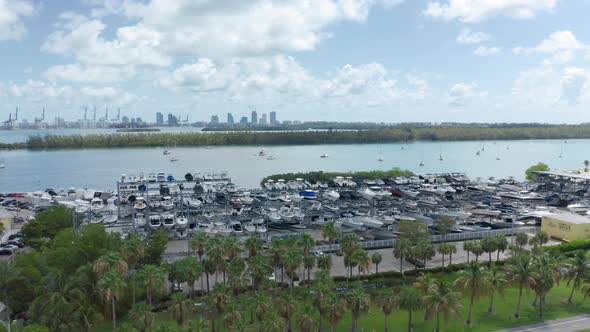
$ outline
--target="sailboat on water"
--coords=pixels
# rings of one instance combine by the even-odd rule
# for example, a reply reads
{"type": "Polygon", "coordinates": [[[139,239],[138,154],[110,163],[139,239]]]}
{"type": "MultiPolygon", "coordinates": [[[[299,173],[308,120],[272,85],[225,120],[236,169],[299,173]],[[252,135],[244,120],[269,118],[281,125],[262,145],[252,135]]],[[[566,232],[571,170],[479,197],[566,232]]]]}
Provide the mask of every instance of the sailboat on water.
{"type": "Polygon", "coordinates": [[[4,169],[5,167],[5,161],[3,156],[1,157],[0,158],[0,169],[4,169]]]}
{"type": "Polygon", "coordinates": [[[440,161],[444,161],[444,159],[442,153],[442,144],[440,147],[439,156],[438,160],[440,161]]]}
{"type": "Polygon", "coordinates": [[[560,146],[560,153],[558,157],[561,158],[563,157],[563,142],[560,146]]]}

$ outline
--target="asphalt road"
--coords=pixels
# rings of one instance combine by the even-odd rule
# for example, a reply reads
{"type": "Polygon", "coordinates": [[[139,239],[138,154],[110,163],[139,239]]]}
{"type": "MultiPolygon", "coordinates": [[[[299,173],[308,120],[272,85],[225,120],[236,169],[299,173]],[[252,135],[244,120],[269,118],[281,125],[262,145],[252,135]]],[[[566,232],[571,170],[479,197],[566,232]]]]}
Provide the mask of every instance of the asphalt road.
{"type": "Polygon", "coordinates": [[[583,330],[590,329],[590,314],[586,314],[584,315],[576,316],[562,319],[546,321],[541,323],[534,324],[513,328],[495,331],[496,332],[559,332],[574,332],[583,330]]]}

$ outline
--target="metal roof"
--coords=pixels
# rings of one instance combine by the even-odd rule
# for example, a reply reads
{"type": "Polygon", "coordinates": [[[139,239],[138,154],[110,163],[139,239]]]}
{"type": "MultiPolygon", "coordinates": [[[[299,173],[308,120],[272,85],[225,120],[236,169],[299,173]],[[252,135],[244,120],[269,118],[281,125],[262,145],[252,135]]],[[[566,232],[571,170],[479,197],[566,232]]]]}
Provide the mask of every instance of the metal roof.
{"type": "Polygon", "coordinates": [[[550,218],[577,224],[590,224],[590,218],[582,216],[577,214],[569,213],[553,213],[542,216],[544,217],[548,217],[550,218]]]}

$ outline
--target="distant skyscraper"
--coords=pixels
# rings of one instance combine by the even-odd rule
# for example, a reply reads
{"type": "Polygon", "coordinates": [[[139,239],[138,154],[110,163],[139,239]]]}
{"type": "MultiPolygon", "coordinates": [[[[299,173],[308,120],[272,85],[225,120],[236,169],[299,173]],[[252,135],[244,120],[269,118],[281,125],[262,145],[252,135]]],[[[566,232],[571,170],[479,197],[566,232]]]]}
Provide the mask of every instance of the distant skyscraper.
{"type": "Polygon", "coordinates": [[[241,117],[240,122],[240,124],[248,124],[248,118],[246,116],[242,116],[244,117],[241,117]]]}
{"type": "Polygon", "coordinates": [[[178,118],[172,114],[170,112],[168,115],[168,126],[177,126],[178,124],[178,118]]]}
{"type": "Polygon", "coordinates": [[[164,117],[162,113],[158,112],[156,114],[156,124],[159,125],[163,125],[164,123],[164,117]]]}
{"type": "Polygon", "coordinates": [[[212,114],[210,123],[213,124],[218,124],[219,122],[219,117],[217,115],[213,115],[212,114]]]}
{"type": "Polygon", "coordinates": [[[267,123],[267,114],[265,113],[264,112],[261,116],[261,118],[259,122],[260,125],[266,125],[267,123]]]}
{"type": "Polygon", "coordinates": [[[254,125],[258,124],[258,118],[257,113],[254,109],[251,113],[251,124],[255,124],[254,125]]]}
{"type": "Polygon", "coordinates": [[[122,122],[123,124],[127,124],[130,123],[130,120],[128,116],[123,116],[122,118],[122,122]]]}
{"type": "Polygon", "coordinates": [[[275,125],[278,124],[277,121],[276,117],[276,113],[277,112],[274,111],[270,112],[270,123],[271,125],[275,125]]]}
{"type": "Polygon", "coordinates": [[[227,113],[227,123],[230,124],[234,124],[234,119],[232,113],[227,113]]]}

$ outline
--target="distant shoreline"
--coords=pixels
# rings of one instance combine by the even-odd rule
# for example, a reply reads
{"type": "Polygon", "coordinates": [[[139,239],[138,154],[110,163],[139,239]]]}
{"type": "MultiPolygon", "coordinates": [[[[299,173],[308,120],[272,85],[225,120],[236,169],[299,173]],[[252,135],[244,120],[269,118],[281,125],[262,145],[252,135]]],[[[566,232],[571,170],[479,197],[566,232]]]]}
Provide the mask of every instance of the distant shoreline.
{"type": "Polygon", "coordinates": [[[198,132],[176,133],[143,132],[135,133],[94,134],[88,135],[60,135],[30,136],[25,143],[0,143],[0,149],[27,149],[31,150],[60,149],[110,148],[149,147],[159,147],[172,144],[181,147],[230,146],[269,146],[292,145],[353,144],[391,143],[421,141],[491,141],[514,140],[549,139],[579,139],[590,138],[590,125],[532,125],[497,127],[459,126],[446,126],[391,128],[374,130],[336,131],[325,130],[307,131],[287,131],[257,132],[249,131],[227,132],[210,132],[206,134],[198,132]]]}

